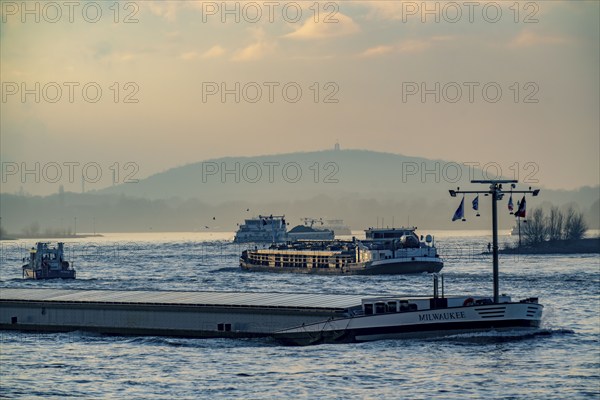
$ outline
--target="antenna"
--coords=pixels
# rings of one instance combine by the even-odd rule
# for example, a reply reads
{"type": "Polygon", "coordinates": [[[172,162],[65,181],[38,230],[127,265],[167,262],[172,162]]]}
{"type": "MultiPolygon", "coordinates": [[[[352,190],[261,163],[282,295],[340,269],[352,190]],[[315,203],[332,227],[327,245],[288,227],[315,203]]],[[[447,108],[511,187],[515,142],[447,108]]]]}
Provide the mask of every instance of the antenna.
{"type": "Polygon", "coordinates": [[[498,272],[499,268],[498,251],[498,242],[497,201],[502,199],[504,195],[502,187],[503,184],[510,184],[510,188],[511,193],[533,194],[533,196],[537,196],[540,190],[538,189],[533,190],[529,186],[529,190],[519,191],[513,190],[518,182],[517,180],[472,180],[471,183],[488,184],[490,185],[489,190],[473,191],[461,191],[459,187],[455,190],[449,190],[450,197],[456,197],[457,194],[483,194],[486,196],[491,195],[492,201],[492,230],[493,240],[492,244],[493,252],[493,263],[494,303],[499,303],[499,281],[498,272]]]}

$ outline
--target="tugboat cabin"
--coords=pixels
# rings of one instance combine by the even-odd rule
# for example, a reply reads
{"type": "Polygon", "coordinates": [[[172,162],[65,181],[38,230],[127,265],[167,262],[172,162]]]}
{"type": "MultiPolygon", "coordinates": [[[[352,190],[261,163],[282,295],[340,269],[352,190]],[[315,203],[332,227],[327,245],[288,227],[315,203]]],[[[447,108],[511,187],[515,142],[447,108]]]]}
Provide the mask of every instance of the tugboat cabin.
{"type": "Polygon", "coordinates": [[[30,279],[51,279],[56,278],[71,279],[75,279],[76,274],[75,270],[71,267],[68,261],[64,260],[64,243],[59,242],[56,247],[49,247],[49,243],[37,242],[35,248],[30,249],[29,260],[23,258],[23,262],[28,262],[22,268],[23,278],[30,279]]]}

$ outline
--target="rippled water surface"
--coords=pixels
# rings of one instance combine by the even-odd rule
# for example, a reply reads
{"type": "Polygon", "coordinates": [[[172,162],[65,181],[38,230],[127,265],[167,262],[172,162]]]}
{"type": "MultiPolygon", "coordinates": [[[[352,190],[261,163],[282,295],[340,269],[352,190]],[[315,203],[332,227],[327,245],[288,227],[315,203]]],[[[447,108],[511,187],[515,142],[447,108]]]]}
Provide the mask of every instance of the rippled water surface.
{"type": "MultiPolygon", "coordinates": [[[[15,398],[273,398],[375,398],[379,399],[552,398],[600,398],[600,258],[596,255],[540,256],[501,256],[501,291],[517,298],[536,296],[545,307],[542,328],[528,333],[512,332],[459,335],[439,339],[383,341],[359,344],[322,345],[307,347],[285,347],[269,340],[195,339],[105,336],[81,332],[46,334],[0,331],[0,397],[15,398]]],[[[426,294],[431,292],[431,276],[313,276],[241,272],[238,267],[238,258],[243,247],[230,243],[233,234],[207,233],[155,233],[151,234],[112,234],[96,238],[65,240],[68,258],[74,262],[78,278],[74,281],[26,281],[21,279],[21,260],[35,242],[31,240],[1,242],[0,287],[52,287],[86,289],[266,291],[341,294],[426,294]]],[[[480,233],[441,232],[436,235],[436,243],[446,261],[444,269],[445,291],[449,294],[489,294],[492,290],[490,257],[482,254],[490,238],[480,233]]],[[[513,240],[505,235],[500,242],[513,240]]]]}

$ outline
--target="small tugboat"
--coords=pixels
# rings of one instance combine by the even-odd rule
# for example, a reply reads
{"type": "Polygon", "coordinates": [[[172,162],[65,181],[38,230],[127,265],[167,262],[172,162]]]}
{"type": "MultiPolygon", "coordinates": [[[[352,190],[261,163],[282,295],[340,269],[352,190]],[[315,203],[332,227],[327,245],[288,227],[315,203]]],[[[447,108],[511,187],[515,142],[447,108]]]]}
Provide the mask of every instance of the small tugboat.
{"type": "Polygon", "coordinates": [[[438,255],[431,236],[427,236],[426,242],[420,241],[413,228],[387,229],[370,229],[366,231],[368,240],[361,241],[354,238],[352,241],[301,241],[273,245],[268,249],[244,250],[240,259],[240,267],[244,270],[269,272],[300,273],[327,275],[365,275],[431,273],[439,272],[443,267],[443,261],[438,255]]]}
{"type": "MultiPolygon", "coordinates": [[[[76,279],[76,272],[68,261],[64,260],[64,252],[63,247],[64,243],[61,242],[57,243],[57,247],[50,248],[48,243],[38,242],[35,248],[31,249],[28,263],[22,266],[22,270],[23,278],[28,279],[53,279],[57,278],[68,279],[76,279]]],[[[23,262],[27,261],[24,257],[23,262]]]]}

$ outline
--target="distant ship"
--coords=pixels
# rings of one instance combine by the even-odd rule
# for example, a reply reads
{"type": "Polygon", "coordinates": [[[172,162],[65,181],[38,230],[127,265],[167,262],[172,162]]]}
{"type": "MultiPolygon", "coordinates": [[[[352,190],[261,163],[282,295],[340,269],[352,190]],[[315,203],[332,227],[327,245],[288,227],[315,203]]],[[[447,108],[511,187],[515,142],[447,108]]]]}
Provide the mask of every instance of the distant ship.
{"type": "Polygon", "coordinates": [[[323,275],[373,275],[384,274],[437,273],[443,268],[443,261],[438,255],[431,236],[427,235],[426,242],[420,241],[413,228],[387,229],[370,229],[366,231],[367,240],[335,241],[294,242],[283,244],[274,244],[268,249],[243,250],[240,260],[240,266],[243,270],[269,272],[318,274],[323,275]]]}
{"type": "MultiPolygon", "coordinates": [[[[76,271],[72,267],[64,258],[63,243],[59,242],[56,247],[50,248],[47,243],[41,242],[37,242],[35,248],[31,249],[28,263],[22,266],[22,273],[24,278],[29,279],[53,279],[57,278],[68,279],[75,279],[76,275],[76,271]]],[[[23,258],[23,263],[27,260],[23,258]]]]}
{"type": "Polygon", "coordinates": [[[309,240],[326,241],[334,239],[335,235],[333,230],[314,226],[315,224],[319,224],[323,225],[322,219],[308,218],[303,218],[304,225],[298,225],[287,232],[287,241],[309,240]]]}
{"type": "Polygon", "coordinates": [[[518,236],[519,234],[519,227],[520,226],[516,225],[511,228],[510,233],[511,236],[518,236]]]}
{"type": "Polygon", "coordinates": [[[287,232],[287,237],[288,241],[312,240],[313,241],[329,241],[334,240],[334,233],[332,230],[324,229],[320,229],[308,226],[303,225],[299,225],[287,232]]]}
{"type": "Polygon", "coordinates": [[[275,215],[266,216],[260,215],[255,218],[246,219],[244,224],[241,225],[236,233],[234,240],[235,243],[284,243],[289,241],[306,240],[334,240],[334,232],[331,230],[312,226],[323,221],[312,218],[303,218],[304,225],[297,225],[288,232],[285,216],[273,216],[275,215]]]}
{"type": "Polygon", "coordinates": [[[343,223],[345,222],[341,219],[329,219],[324,221],[322,228],[332,230],[336,236],[348,236],[352,235],[351,228],[343,223]]]}
{"type": "Polygon", "coordinates": [[[271,215],[267,216],[260,215],[255,218],[246,219],[244,224],[241,225],[236,233],[234,240],[235,243],[281,243],[287,241],[286,230],[286,222],[284,216],[275,216],[271,215]]]}

